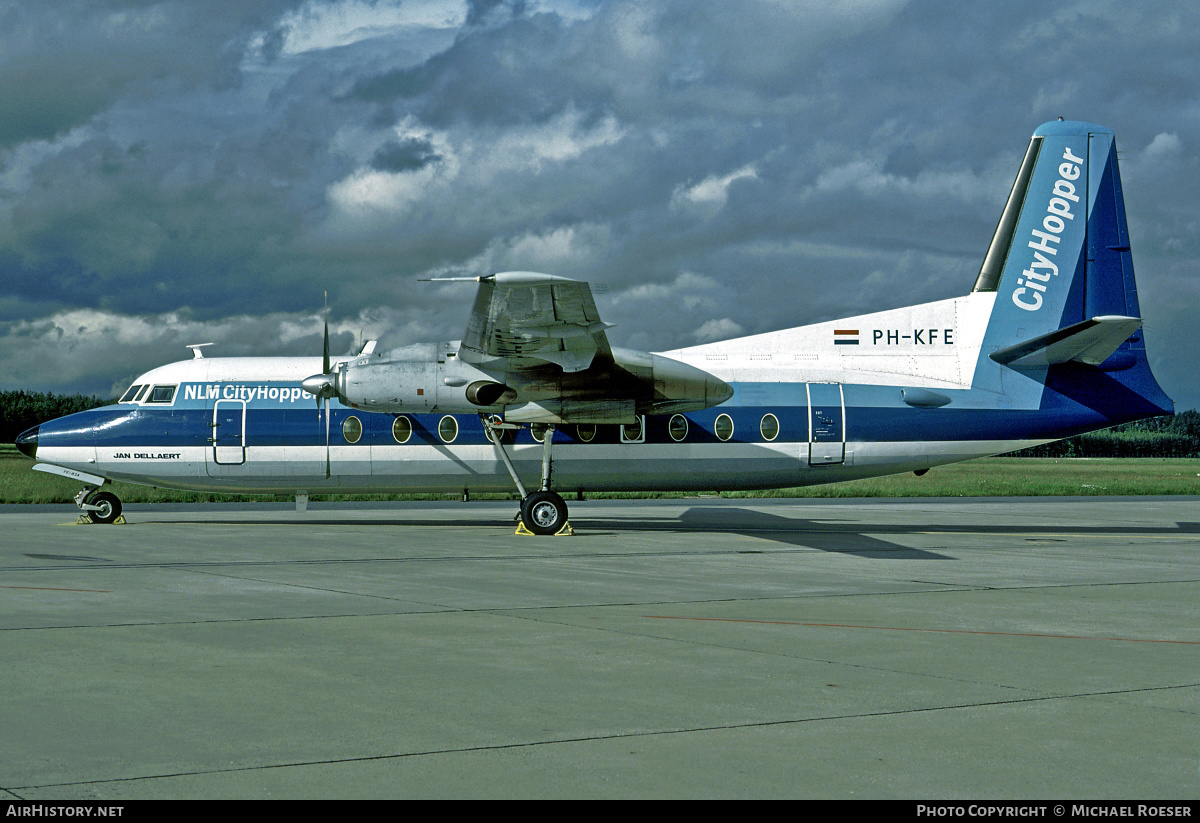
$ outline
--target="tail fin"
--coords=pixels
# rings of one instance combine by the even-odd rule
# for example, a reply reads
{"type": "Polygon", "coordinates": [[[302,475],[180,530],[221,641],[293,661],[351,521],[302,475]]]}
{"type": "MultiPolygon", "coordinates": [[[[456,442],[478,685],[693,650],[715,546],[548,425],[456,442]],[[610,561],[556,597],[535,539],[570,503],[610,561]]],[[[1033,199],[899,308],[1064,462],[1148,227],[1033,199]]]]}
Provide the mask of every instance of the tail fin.
{"type": "Polygon", "coordinates": [[[1014,384],[991,369],[1018,370],[1038,383],[1077,396],[1084,387],[1073,384],[1089,380],[1097,384],[1083,394],[1092,395],[1100,384],[1118,382],[1127,401],[1131,391],[1139,397],[1140,415],[1170,413],[1173,406],[1150,373],[1140,327],[1141,321],[1113,131],[1093,124],[1057,120],[1040,126],[1034,133],[973,291],[997,293],[976,375],[984,383],[1014,384]]]}

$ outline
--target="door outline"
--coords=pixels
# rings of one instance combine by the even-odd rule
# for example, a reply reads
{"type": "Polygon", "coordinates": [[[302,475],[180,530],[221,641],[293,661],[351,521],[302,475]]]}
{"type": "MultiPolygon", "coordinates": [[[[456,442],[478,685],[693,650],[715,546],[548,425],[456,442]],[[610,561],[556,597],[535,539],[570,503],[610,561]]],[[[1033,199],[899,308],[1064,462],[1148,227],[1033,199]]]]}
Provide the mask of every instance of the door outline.
{"type": "Polygon", "coordinates": [[[843,384],[831,383],[806,383],[806,392],[808,404],[809,444],[808,462],[810,466],[843,464],[845,459],[845,408],[843,384]]]}
{"type": "Polygon", "coordinates": [[[246,411],[247,405],[245,400],[221,400],[214,402],[212,425],[213,462],[220,465],[240,465],[245,463],[246,433],[246,411]],[[238,409],[231,406],[240,406],[240,424],[238,409]],[[226,417],[222,423],[222,415],[226,417]]]}

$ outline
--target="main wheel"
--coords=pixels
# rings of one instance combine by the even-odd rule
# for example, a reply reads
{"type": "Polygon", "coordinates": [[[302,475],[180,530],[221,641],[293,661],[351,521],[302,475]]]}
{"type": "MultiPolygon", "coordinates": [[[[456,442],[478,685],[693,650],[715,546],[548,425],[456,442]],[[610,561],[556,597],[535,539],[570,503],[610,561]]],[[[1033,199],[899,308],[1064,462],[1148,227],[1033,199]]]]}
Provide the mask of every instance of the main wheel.
{"type": "Polygon", "coordinates": [[[91,509],[87,510],[90,517],[95,523],[110,524],[120,516],[122,508],[119,498],[109,492],[95,492],[86,499],[87,504],[99,507],[98,509],[91,509]]]}
{"type": "Polygon", "coordinates": [[[567,521],[568,512],[566,503],[561,496],[552,491],[539,491],[529,494],[521,503],[521,520],[530,532],[540,535],[551,535],[557,533],[567,521]]]}

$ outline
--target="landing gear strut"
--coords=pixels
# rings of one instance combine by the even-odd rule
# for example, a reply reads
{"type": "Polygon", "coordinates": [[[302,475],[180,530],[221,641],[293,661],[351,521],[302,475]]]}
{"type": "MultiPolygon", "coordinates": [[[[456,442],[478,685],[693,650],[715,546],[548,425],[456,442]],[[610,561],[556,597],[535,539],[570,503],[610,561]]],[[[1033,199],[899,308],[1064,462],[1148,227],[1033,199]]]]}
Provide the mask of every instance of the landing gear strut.
{"type": "Polygon", "coordinates": [[[95,487],[86,487],[75,496],[76,505],[85,512],[94,523],[105,524],[111,524],[121,515],[122,506],[118,497],[112,493],[96,491],[95,487]]]}
{"type": "Polygon", "coordinates": [[[527,531],[537,535],[551,535],[559,533],[567,526],[568,510],[565,500],[558,494],[551,490],[553,426],[548,426],[544,432],[541,489],[532,493],[528,493],[515,470],[505,448],[502,437],[504,430],[500,427],[515,428],[510,424],[497,423],[481,414],[489,437],[492,441],[515,484],[521,497],[520,511],[518,516],[527,531]]]}

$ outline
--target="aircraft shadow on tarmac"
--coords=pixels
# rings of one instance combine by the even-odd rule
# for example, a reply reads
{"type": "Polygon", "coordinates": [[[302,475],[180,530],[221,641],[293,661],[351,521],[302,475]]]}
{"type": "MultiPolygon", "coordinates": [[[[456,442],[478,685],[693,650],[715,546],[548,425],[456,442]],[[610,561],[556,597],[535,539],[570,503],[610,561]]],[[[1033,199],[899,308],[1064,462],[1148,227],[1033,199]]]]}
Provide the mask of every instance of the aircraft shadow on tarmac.
{"type": "MultiPolygon", "coordinates": [[[[671,532],[682,534],[733,534],[813,550],[871,558],[949,560],[951,556],[890,541],[886,537],[988,535],[1009,534],[1016,539],[1043,542],[1095,535],[1155,536],[1200,534],[1200,523],[1180,522],[1149,526],[1094,526],[1084,523],[1061,523],[999,526],[938,521],[912,523],[852,522],[842,523],[773,514],[760,509],[702,505],[690,507],[677,516],[643,516],[635,518],[590,517],[583,511],[573,524],[577,534],[586,537],[613,537],[628,533],[671,532]]],[[[364,511],[361,519],[333,519],[309,516],[298,519],[273,518],[250,521],[259,526],[386,527],[443,529],[500,525],[494,521],[451,517],[433,518],[409,518],[377,515],[364,511]]],[[[142,523],[227,525],[246,526],[247,520],[203,517],[167,521],[136,518],[142,523]]],[[[755,553],[756,549],[746,548],[741,553],[755,553]]]]}
{"type": "Polygon", "coordinates": [[[822,551],[885,559],[955,559],[947,555],[890,542],[877,535],[902,537],[906,535],[987,536],[1007,534],[1024,541],[1049,542],[1093,536],[1151,536],[1200,534],[1200,523],[1180,522],[1149,526],[1095,526],[1084,523],[1066,523],[994,526],[971,523],[924,522],[920,523],[868,523],[860,521],[841,523],[780,516],[758,510],[701,506],[688,509],[679,519],[690,531],[709,532],[731,532],[822,551]]]}
{"type": "MultiPolygon", "coordinates": [[[[782,544],[828,552],[895,559],[953,559],[948,556],[895,543],[866,534],[928,532],[927,528],[889,525],[835,524],[773,514],[753,509],[722,506],[689,508],[677,517],[649,516],[627,519],[581,517],[572,522],[577,534],[588,537],[614,537],[622,534],[645,532],[671,532],[687,534],[734,534],[782,544]]],[[[265,519],[251,521],[257,526],[354,527],[366,526],[445,529],[450,527],[473,528],[489,524],[476,519],[371,517],[349,520],[306,517],[302,520],[265,519]]],[[[201,517],[187,523],[246,526],[246,521],[201,517]]],[[[185,521],[139,521],[180,524],[185,521]]],[[[755,549],[744,549],[742,553],[755,553],[755,549]]]]}
{"type": "Polygon", "coordinates": [[[686,510],[679,519],[688,531],[727,532],[826,552],[846,554],[864,557],[900,559],[953,559],[948,556],[891,542],[869,535],[863,532],[907,533],[916,529],[891,526],[880,528],[859,523],[837,524],[783,516],[752,509],[697,506],[686,510]]]}

